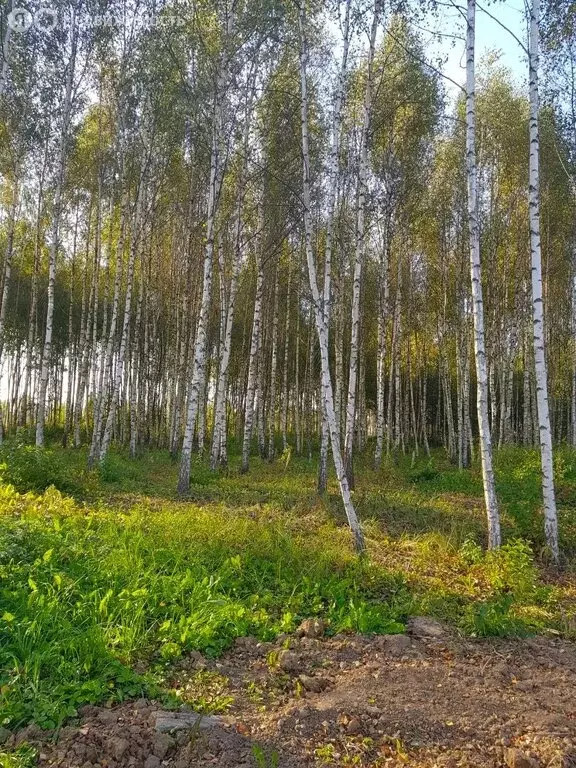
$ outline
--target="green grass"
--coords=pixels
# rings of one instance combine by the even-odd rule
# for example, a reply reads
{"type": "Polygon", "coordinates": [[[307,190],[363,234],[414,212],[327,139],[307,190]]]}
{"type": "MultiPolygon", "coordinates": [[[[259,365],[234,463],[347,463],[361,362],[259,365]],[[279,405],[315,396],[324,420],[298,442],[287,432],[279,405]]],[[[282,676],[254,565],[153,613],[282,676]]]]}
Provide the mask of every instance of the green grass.
{"type": "MultiPolygon", "coordinates": [[[[198,460],[193,465],[191,501],[183,502],[175,497],[177,467],[164,452],[151,452],[134,462],[115,452],[100,471],[85,471],[85,451],[38,451],[14,444],[1,448],[0,521],[0,724],[13,728],[31,721],[50,729],[76,713],[79,705],[148,694],[167,695],[162,683],[170,666],[189,649],[217,656],[239,636],[251,634],[265,640],[295,628],[304,616],[321,615],[330,621],[330,631],[399,632],[410,615],[429,613],[452,623],[462,632],[479,636],[524,634],[533,631],[572,632],[576,593],[569,570],[560,583],[549,577],[542,538],[537,459],[533,452],[507,450],[498,454],[497,470],[506,544],[499,552],[485,553],[481,482],[477,468],[459,473],[439,454],[413,464],[407,457],[375,473],[359,461],[355,499],[367,533],[368,557],[355,558],[334,482],[323,500],[315,494],[315,466],[301,459],[270,464],[255,459],[250,475],[239,476],[235,457],[227,474],[217,477],[198,460]]],[[[575,544],[572,502],[576,496],[576,455],[567,450],[558,453],[557,472],[564,547],[571,557],[575,544]]],[[[201,680],[195,693],[196,701],[210,701],[209,682],[203,696],[201,680]]]]}

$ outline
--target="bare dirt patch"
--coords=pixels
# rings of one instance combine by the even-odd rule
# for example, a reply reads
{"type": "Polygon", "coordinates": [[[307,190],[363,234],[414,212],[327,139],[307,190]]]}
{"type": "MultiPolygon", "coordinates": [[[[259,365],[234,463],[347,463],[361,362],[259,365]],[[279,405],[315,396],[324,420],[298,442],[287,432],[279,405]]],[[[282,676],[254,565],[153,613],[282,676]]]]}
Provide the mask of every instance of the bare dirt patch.
{"type": "Polygon", "coordinates": [[[414,625],[411,636],[387,636],[283,637],[273,644],[242,637],[226,655],[214,662],[192,654],[174,672],[170,683],[186,697],[187,686],[201,667],[226,678],[225,693],[233,702],[219,721],[205,721],[192,728],[163,733],[157,729],[159,704],[142,700],[111,708],[84,707],[80,723],[62,728],[55,742],[53,734],[41,734],[33,727],[21,731],[11,742],[26,740],[39,745],[41,767],[76,768],[194,768],[215,765],[225,768],[290,768],[321,765],[379,768],[383,766],[445,767],[576,768],[576,646],[560,639],[540,637],[522,641],[471,641],[414,625]]]}

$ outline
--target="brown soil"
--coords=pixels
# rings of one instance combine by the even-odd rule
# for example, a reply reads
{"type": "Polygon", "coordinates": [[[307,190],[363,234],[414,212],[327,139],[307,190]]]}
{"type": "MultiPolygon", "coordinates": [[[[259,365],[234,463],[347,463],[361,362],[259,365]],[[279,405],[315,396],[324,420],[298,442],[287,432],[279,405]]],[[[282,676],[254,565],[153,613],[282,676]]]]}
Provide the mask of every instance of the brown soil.
{"type": "Polygon", "coordinates": [[[387,637],[337,636],[332,638],[286,637],[271,645],[243,637],[222,659],[208,662],[193,654],[176,670],[171,683],[185,695],[191,681],[198,680],[198,668],[206,668],[228,678],[224,693],[234,700],[218,725],[170,734],[159,733],[155,727],[158,704],[142,700],[111,708],[84,707],[80,724],[62,728],[56,741],[31,726],[12,739],[40,744],[40,766],[64,768],[196,768],[213,765],[222,768],[293,768],[319,765],[372,767],[400,766],[457,768],[494,766],[576,768],[576,645],[559,639],[539,638],[522,641],[464,641],[445,633],[437,637],[387,637]]]}

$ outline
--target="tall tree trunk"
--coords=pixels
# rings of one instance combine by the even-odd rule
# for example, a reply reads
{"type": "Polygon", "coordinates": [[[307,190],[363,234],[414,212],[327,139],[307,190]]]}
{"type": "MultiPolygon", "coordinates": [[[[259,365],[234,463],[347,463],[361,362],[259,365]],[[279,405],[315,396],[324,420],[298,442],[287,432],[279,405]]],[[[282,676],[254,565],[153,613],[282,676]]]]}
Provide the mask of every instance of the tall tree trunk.
{"type": "MultiPolygon", "coordinates": [[[[215,397],[214,414],[214,424],[211,453],[211,465],[214,470],[219,462],[224,467],[227,463],[227,430],[226,415],[228,372],[231,349],[233,323],[240,270],[243,262],[244,248],[242,241],[243,233],[242,221],[249,149],[249,143],[253,101],[255,90],[255,77],[257,61],[255,61],[248,75],[242,147],[243,156],[238,184],[235,221],[234,252],[227,305],[225,301],[225,291],[221,290],[221,344],[218,375],[215,397]]],[[[223,288],[224,272],[221,268],[221,285],[223,288]]]]}
{"type": "MultiPolygon", "coordinates": [[[[334,219],[339,177],[340,149],[340,137],[342,125],[342,113],[348,62],[351,0],[346,0],[343,27],[343,35],[342,56],[334,98],[329,165],[326,235],[324,273],[323,304],[324,321],[329,335],[331,306],[332,262],[334,235],[334,219]]],[[[329,437],[329,428],[324,405],[321,399],[321,437],[317,491],[321,494],[326,492],[328,474],[327,469],[329,437]]]]}
{"type": "Polygon", "coordinates": [[[88,462],[89,466],[93,466],[99,456],[102,434],[102,425],[109,383],[112,376],[114,344],[116,338],[120,299],[120,291],[122,282],[127,202],[123,193],[120,214],[120,231],[116,251],[114,286],[113,291],[111,314],[99,385],[94,408],[94,419],[92,440],[88,462]]]}
{"type": "Polygon", "coordinates": [[[371,114],[373,79],[373,65],[377,30],[380,12],[380,0],[375,0],[368,55],[366,84],[364,96],[363,117],[360,140],[360,149],[356,225],[356,243],[354,263],[351,323],[351,336],[344,450],[345,469],[350,487],[354,489],[353,460],[353,450],[356,419],[356,408],[360,327],[360,307],[362,272],[365,255],[365,209],[367,190],[368,158],[368,136],[371,114]]]}
{"type": "Polygon", "coordinates": [[[553,470],[552,438],[550,425],[544,321],[540,227],[539,136],[539,85],[538,81],[539,49],[540,0],[532,0],[530,19],[529,73],[530,129],[529,180],[529,210],[532,288],[534,357],[535,361],[536,394],[539,428],[545,525],[545,536],[555,563],[559,561],[558,527],[553,470]]]}
{"type": "MultiPolygon", "coordinates": [[[[10,24],[7,23],[7,18],[2,18],[2,26],[3,34],[1,46],[0,77],[0,98],[2,98],[5,90],[9,66],[10,45],[10,41],[12,30],[10,24]]],[[[6,10],[11,9],[12,3],[8,1],[6,10]]]]}
{"type": "Polygon", "coordinates": [[[222,53],[214,96],[212,135],[212,142],[208,196],[202,289],[202,294],[192,362],[192,374],[188,399],[184,437],[182,447],[178,487],[178,493],[182,495],[188,492],[190,484],[191,459],[196,421],[203,403],[206,380],[207,351],[206,347],[208,322],[212,291],[215,234],[216,219],[223,172],[222,141],[223,93],[226,74],[224,60],[224,53],[222,53]]]}
{"type": "Polygon", "coordinates": [[[260,344],[263,285],[264,277],[258,245],[255,252],[256,265],[256,286],[249,363],[248,376],[245,403],[245,410],[242,452],[241,473],[248,472],[251,440],[254,420],[255,398],[257,382],[258,352],[260,344]]]}
{"type": "Polygon", "coordinates": [[[5,325],[9,294],[14,246],[14,241],[16,218],[19,200],[19,168],[15,168],[15,174],[12,191],[12,199],[9,210],[7,226],[6,243],[2,291],[0,309],[0,373],[2,369],[4,344],[5,325]]]}
{"type": "Polygon", "coordinates": [[[284,350],[282,380],[281,427],[283,452],[287,451],[289,446],[288,441],[288,423],[289,401],[289,370],[290,330],[290,304],[291,296],[292,266],[289,261],[288,268],[286,298],[286,308],[284,326],[284,350]]]}
{"type": "Polygon", "coordinates": [[[79,342],[79,368],[77,380],[73,421],[74,443],[77,448],[81,446],[81,419],[85,392],[88,379],[90,354],[89,335],[93,297],[94,292],[97,287],[97,272],[96,265],[93,266],[91,284],[88,300],[86,296],[87,292],[88,265],[89,260],[92,201],[90,201],[88,212],[86,254],[86,267],[84,275],[82,294],[79,342]]]}
{"type": "Polygon", "coordinates": [[[275,273],[273,307],[271,348],[270,382],[269,401],[268,428],[268,445],[267,458],[270,463],[275,459],[275,443],[276,409],[277,371],[277,362],[279,311],[279,303],[278,299],[279,289],[279,265],[277,263],[275,273]]]}
{"type": "Polygon", "coordinates": [[[386,355],[387,325],[389,301],[389,266],[388,235],[386,231],[380,254],[379,267],[379,284],[377,330],[377,369],[376,384],[377,392],[376,401],[376,443],[374,459],[374,469],[379,469],[381,465],[384,445],[385,423],[385,377],[386,355]]]}
{"type": "Polygon", "coordinates": [[[67,344],[68,348],[68,370],[66,404],[65,421],[62,440],[63,448],[67,447],[68,440],[72,423],[73,395],[74,376],[77,361],[74,348],[75,346],[73,330],[75,281],[75,269],[77,249],[79,210],[79,204],[76,213],[73,240],[71,267],[71,273],[69,293],[68,322],[67,344]]]}
{"type": "MultiPolygon", "coordinates": [[[[121,396],[124,379],[124,372],[128,351],[133,290],[134,290],[136,258],[139,248],[143,247],[144,233],[143,212],[144,182],[144,169],[140,175],[133,224],[131,235],[130,251],[127,268],[127,279],[123,321],[110,402],[101,441],[98,452],[98,459],[101,464],[105,461],[112,439],[116,419],[116,415],[121,402],[121,396]]],[[[143,157],[143,169],[147,164],[143,157]]],[[[128,382],[128,398],[129,396],[129,380],[128,382]]]]}
{"type": "Polygon", "coordinates": [[[38,384],[38,405],[36,425],[36,445],[40,447],[44,446],[44,434],[48,383],[51,363],[54,310],[54,298],[56,275],[56,266],[59,247],[59,239],[62,210],[62,200],[65,172],[68,134],[71,120],[74,75],[77,47],[78,31],[75,11],[73,9],[71,24],[71,54],[68,62],[62,118],[62,122],[56,164],[56,182],[53,213],[51,239],[49,254],[49,267],[45,335],[42,356],[40,376],[38,384]]]}
{"type": "Polygon", "coordinates": [[[306,258],[321,360],[322,391],[331,440],[332,452],[336,473],[347,518],[354,537],[356,549],[361,553],[365,548],[364,537],[352,502],[341,451],[339,430],[336,421],[332,384],[329,365],[328,348],[328,335],[323,312],[322,300],[318,287],[316,267],[312,244],[312,230],[310,188],[310,159],[308,129],[308,104],[307,73],[308,51],[305,35],[306,23],[305,3],[301,3],[299,10],[301,99],[301,119],[303,174],[303,205],[306,258]]]}

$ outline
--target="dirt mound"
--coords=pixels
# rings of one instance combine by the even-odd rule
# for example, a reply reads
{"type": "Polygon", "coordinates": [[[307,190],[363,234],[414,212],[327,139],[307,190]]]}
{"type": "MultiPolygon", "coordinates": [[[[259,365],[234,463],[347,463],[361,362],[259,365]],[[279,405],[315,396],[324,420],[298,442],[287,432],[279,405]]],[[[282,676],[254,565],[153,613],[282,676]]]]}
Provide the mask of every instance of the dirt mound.
{"type": "Polygon", "coordinates": [[[274,645],[243,637],[223,658],[213,662],[193,656],[175,670],[172,685],[183,692],[199,668],[223,678],[232,703],[224,716],[197,721],[191,716],[182,716],[185,725],[173,727],[157,703],[140,700],[111,709],[84,707],[80,724],[63,728],[55,742],[32,727],[21,732],[10,742],[25,740],[40,744],[40,765],[62,768],[191,768],[214,765],[224,768],[257,768],[325,765],[379,768],[410,765],[416,768],[507,766],[511,768],[576,768],[576,647],[558,639],[538,638],[525,641],[462,641],[435,627],[426,633],[420,621],[411,636],[281,637],[274,645]]]}

